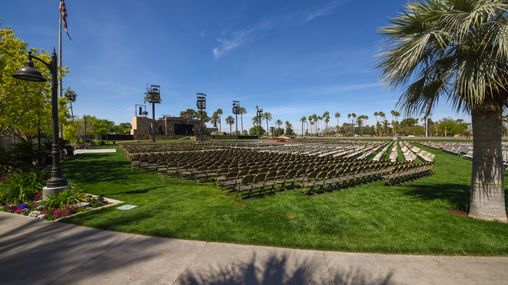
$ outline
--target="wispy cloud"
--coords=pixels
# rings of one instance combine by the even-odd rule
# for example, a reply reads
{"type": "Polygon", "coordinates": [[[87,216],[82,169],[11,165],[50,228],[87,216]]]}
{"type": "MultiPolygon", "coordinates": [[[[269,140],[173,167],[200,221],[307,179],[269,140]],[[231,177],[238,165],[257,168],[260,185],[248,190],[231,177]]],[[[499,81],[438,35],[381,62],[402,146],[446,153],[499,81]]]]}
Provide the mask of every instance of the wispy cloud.
{"type": "Polygon", "coordinates": [[[305,23],[309,22],[319,17],[325,16],[331,14],[335,9],[348,3],[351,0],[344,0],[340,1],[333,1],[326,5],[315,10],[311,11],[307,13],[306,14],[304,22],[305,23]]]}
{"type": "Polygon", "coordinates": [[[332,14],[335,9],[346,4],[352,0],[337,0],[328,3],[327,5],[308,11],[304,11],[278,18],[268,19],[263,19],[256,24],[245,28],[234,31],[220,38],[217,38],[218,46],[212,49],[212,53],[216,59],[223,57],[231,51],[243,45],[250,40],[252,36],[261,32],[271,30],[277,28],[282,30],[291,26],[307,24],[317,18],[332,14]]]}
{"type": "Polygon", "coordinates": [[[218,38],[217,41],[219,44],[219,46],[212,49],[212,51],[216,59],[217,59],[225,55],[232,50],[240,46],[246,42],[252,34],[262,30],[269,30],[276,26],[275,22],[271,20],[263,20],[252,26],[245,29],[238,30],[230,33],[228,37],[222,38],[218,38]]]}

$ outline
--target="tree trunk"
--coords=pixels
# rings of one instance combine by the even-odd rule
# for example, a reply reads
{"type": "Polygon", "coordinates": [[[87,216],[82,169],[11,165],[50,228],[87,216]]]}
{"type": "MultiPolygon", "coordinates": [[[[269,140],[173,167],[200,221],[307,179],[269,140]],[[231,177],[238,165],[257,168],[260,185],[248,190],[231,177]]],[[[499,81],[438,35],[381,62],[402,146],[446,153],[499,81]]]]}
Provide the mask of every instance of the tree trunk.
{"type": "Polygon", "coordinates": [[[485,220],[494,220],[507,221],[505,205],[504,182],[504,168],[502,156],[502,105],[493,103],[485,103],[482,107],[472,111],[472,123],[474,131],[473,136],[473,163],[471,183],[470,204],[469,216],[472,217],[485,220]]]}

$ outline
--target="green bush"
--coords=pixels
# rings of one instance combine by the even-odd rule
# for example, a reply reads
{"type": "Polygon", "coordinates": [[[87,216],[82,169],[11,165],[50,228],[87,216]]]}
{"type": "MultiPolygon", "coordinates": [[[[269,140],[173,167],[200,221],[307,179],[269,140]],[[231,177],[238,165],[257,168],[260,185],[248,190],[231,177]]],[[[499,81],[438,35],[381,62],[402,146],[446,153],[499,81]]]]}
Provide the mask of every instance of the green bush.
{"type": "Polygon", "coordinates": [[[6,177],[4,181],[0,183],[0,204],[16,204],[25,202],[29,201],[33,199],[36,193],[42,191],[46,178],[46,174],[38,172],[32,171],[30,172],[16,172],[6,177]]]}
{"type": "Polygon", "coordinates": [[[82,191],[76,188],[72,187],[69,188],[61,192],[57,195],[49,198],[45,200],[42,202],[44,206],[50,209],[56,208],[60,208],[61,206],[78,204],[80,202],[84,200],[84,195],[82,191]]]}

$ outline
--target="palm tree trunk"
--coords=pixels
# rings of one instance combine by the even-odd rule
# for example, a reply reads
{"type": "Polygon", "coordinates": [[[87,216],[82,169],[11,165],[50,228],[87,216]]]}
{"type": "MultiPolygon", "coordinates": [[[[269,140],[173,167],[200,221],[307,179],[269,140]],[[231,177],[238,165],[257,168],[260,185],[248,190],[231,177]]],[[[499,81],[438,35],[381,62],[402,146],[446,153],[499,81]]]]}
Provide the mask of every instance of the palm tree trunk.
{"type": "Polygon", "coordinates": [[[505,205],[504,182],[504,168],[502,156],[502,105],[493,103],[485,103],[481,108],[472,111],[473,139],[473,163],[471,183],[470,203],[469,216],[485,220],[494,220],[507,221],[505,205]]]}
{"type": "Polygon", "coordinates": [[[243,135],[243,114],[239,114],[241,115],[241,135],[243,135]]]}
{"type": "Polygon", "coordinates": [[[232,133],[232,124],[230,124],[230,136],[232,133]]]}
{"type": "Polygon", "coordinates": [[[266,133],[268,134],[269,129],[268,131],[269,124],[268,126],[268,119],[264,120],[266,121],[266,127],[267,125],[266,133]]]}

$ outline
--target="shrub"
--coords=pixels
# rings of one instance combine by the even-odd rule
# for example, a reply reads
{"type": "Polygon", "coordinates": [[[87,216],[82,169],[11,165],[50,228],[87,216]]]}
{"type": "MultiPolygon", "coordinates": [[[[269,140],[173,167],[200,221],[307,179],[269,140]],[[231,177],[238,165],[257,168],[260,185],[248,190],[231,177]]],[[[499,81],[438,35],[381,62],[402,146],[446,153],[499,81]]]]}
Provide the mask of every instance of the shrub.
{"type": "Polygon", "coordinates": [[[59,208],[64,206],[73,205],[77,204],[84,200],[84,194],[79,189],[72,187],[69,188],[61,192],[57,195],[49,198],[46,200],[42,202],[46,208],[52,209],[59,208]]]}
{"type": "Polygon", "coordinates": [[[33,200],[37,193],[41,191],[44,185],[47,176],[39,172],[31,171],[29,172],[18,172],[11,174],[5,178],[3,182],[0,182],[0,204],[17,204],[33,200]]]}

